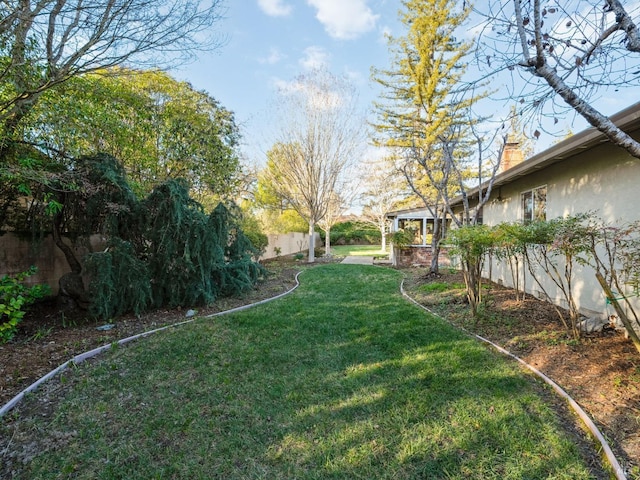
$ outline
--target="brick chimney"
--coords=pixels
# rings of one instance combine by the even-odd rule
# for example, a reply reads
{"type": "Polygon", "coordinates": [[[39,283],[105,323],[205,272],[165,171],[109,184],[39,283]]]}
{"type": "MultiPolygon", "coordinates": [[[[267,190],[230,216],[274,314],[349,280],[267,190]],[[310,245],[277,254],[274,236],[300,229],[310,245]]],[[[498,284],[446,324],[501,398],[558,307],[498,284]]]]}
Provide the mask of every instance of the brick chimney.
{"type": "Polygon", "coordinates": [[[500,168],[500,172],[505,171],[515,166],[520,163],[524,160],[524,156],[522,151],[519,147],[519,142],[506,142],[502,155],[501,163],[500,168]]]}

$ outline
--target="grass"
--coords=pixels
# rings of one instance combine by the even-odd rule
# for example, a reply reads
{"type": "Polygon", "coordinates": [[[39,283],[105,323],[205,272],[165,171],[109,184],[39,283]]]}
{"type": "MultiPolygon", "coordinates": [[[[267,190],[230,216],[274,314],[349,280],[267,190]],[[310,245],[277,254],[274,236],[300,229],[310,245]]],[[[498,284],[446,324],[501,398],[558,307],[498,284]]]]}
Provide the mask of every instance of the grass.
{"type": "Polygon", "coordinates": [[[331,249],[332,256],[363,256],[386,257],[389,255],[388,249],[385,251],[381,250],[380,245],[339,245],[333,246],[332,244],[331,249]]]}
{"type": "Polygon", "coordinates": [[[146,339],[134,346],[114,350],[94,365],[79,367],[68,376],[64,396],[44,422],[36,398],[31,399],[34,417],[18,414],[18,421],[0,427],[0,435],[11,437],[18,431],[35,431],[34,456],[17,478],[40,479],[423,479],[581,479],[592,478],[571,437],[563,431],[553,411],[540,398],[532,382],[515,365],[404,300],[398,293],[399,272],[378,267],[332,264],[308,269],[301,277],[302,286],[289,297],[244,312],[196,322],[146,339]]]}

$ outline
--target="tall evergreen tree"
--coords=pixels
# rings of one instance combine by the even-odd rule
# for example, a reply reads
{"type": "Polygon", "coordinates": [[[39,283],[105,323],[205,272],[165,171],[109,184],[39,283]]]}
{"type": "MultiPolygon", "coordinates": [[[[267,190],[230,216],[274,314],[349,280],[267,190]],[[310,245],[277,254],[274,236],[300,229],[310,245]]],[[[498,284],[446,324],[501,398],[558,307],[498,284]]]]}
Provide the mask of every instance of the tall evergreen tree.
{"type": "Polygon", "coordinates": [[[374,104],[379,117],[374,124],[377,144],[395,149],[398,160],[397,164],[412,190],[421,198],[435,220],[433,235],[431,272],[438,272],[439,244],[446,200],[455,176],[463,169],[454,163],[460,161],[459,149],[469,146],[464,140],[469,123],[468,110],[480,97],[476,94],[466,95],[461,88],[463,76],[465,72],[464,61],[472,46],[471,42],[459,42],[454,33],[463,26],[471,10],[469,6],[459,9],[456,0],[405,0],[399,18],[408,31],[404,37],[389,37],[389,45],[392,56],[392,67],[386,70],[373,70],[374,78],[384,89],[381,102],[374,104]]]}

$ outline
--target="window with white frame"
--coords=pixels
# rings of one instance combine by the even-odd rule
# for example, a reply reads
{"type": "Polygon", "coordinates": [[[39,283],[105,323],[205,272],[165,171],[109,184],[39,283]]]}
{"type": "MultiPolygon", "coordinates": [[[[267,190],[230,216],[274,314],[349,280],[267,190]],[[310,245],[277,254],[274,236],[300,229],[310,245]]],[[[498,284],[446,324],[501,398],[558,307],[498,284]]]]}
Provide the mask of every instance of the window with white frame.
{"type": "Polygon", "coordinates": [[[542,221],[546,220],[546,208],[547,186],[543,185],[521,193],[522,215],[522,220],[526,223],[534,221],[542,221]]]}

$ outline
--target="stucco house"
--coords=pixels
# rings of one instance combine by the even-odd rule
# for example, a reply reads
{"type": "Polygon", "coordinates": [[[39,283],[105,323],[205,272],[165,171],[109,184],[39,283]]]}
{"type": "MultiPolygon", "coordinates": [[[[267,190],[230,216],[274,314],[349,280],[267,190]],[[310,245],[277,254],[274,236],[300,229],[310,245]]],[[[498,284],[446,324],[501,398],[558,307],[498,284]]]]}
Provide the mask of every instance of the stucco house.
{"type": "MultiPolygon", "coordinates": [[[[484,206],[482,214],[483,224],[496,225],[502,222],[529,221],[537,219],[551,219],[587,212],[594,212],[606,222],[616,224],[626,223],[640,219],[640,159],[633,157],[623,149],[614,145],[601,133],[592,127],[553,145],[548,149],[504,170],[496,177],[489,202],[484,206]]],[[[580,311],[587,316],[609,316],[611,308],[591,268],[579,266],[575,271],[576,299],[580,311]]],[[[613,122],[636,139],[640,139],[640,102],[610,117],[613,122]]],[[[490,267],[492,280],[512,287],[511,275],[506,265],[494,260],[486,267],[487,273],[490,267]]],[[[550,281],[544,286],[553,301],[564,307],[562,297],[550,281]]],[[[527,278],[525,284],[529,293],[539,295],[534,282],[527,278]]],[[[460,202],[455,207],[462,208],[460,202]]]]}

